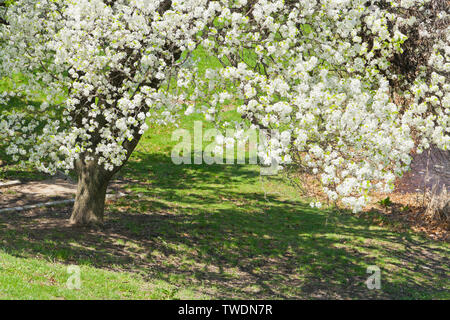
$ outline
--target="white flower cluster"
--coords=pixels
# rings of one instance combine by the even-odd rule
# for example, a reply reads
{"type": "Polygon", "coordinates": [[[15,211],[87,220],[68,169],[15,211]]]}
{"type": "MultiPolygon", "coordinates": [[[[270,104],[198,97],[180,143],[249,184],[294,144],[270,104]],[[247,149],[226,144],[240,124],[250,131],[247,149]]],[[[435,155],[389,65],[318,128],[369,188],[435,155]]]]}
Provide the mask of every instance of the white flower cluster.
{"type": "MultiPolygon", "coordinates": [[[[450,85],[447,80],[450,69],[450,26],[446,26],[446,37],[440,37],[412,85],[402,92],[410,104],[401,104],[394,98],[390,83],[403,76],[392,72],[390,67],[394,58],[403,52],[406,39],[404,28],[420,28],[420,17],[403,17],[401,13],[412,7],[426,5],[430,0],[387,1],[363,0],[81,0],[16,0],[5,13],[6,24],[0,26],[0,71],[2,76],[23,75],[26,79],[0,98],[5,104],[11,93],[18,92],[27,100],[45,97],[40,112],[14,112],[2,109],[0,117],[0,136],[10,141],[8,153],[25,156],[43,170],[70,169],[80,156],[95,160],[109,170],[120,167],[147,126],[148,121],[163,123],[174,121],[181,110],[181,101],[189,101],[185,114],[202,111],[208,120],[220,122],[220,110],[232,101],[238,101],[243,121],[238,125],[281,132],[266,141],[259,153],[268,165],[274,158],[279,164],[296,162],[309,169],[321,179],[326,194],[333,201],[340,199],[355,211],[362,210],[372,190],[392,191],[394,179],[408,169],[413,147],[426,148],[432,143],[443,149],[449,149],[450,85]],[[220,62],[221,67],[198,74],[197,69],[186,64],[194,50],[199,47],[220,62]],[[424,75],[432,69],[431,81],[424,75]]],[[[448,15],[443,11],[439,16],[442,22],[448,21],[448,15]]]]}
{"type": "Polygon", "coordinates": [[[173,2],[164,1],[124,0],[111,1],[93,0],[86,1],[78,0],[18,0],[9,6],[4,14],[6,24],[0,25],[0,77],[12,80],[17,73],[28,80],[23,83],[14,83],[14,90],[2,93],[1,102],[7,104],[8,98],[18,92],[24,100],[32,101],[44,99],[39,113],[18,114],[2,107],[0,118],[7,130],[2,130],[0,136],[10,142],[9,153],[15,155],[26,152],[26,158],[33,161],[42,170],[53,172],[57,169],[73,169],[75,160],[82,156],[84,160],[95,160],[106,169],[111,171],[121,166],[131,151],[132,147],[148,127],[149,120],[160,123],[174,122],[181,107],[173,102],[178,99],[161,85],[170,77],[181,52],[195,49],[195,38],[205,25],[215,17],[220,7],[212,6],[208,8],[206,0],[196,0],[173,2]],[[36,135],[26,135],[31,131],[30,125],[39,129],[36,135]],[[14,146],[24,144],[23,150],[14,146]],[[198,8],[194,13],[190,12],[192,8],[198,8]],[[54,119],[60,120],[57,127],[54,119]]]}

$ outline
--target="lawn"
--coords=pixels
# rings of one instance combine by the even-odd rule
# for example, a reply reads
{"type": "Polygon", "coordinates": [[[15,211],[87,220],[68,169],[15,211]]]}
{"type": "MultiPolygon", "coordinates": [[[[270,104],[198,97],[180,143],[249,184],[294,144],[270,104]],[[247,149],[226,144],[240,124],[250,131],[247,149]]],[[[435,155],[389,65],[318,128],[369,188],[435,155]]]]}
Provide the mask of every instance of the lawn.
{"type": "MultiPolygon", "coordinates": [[[[121,181],[127,196],[108,202],[105,226],[99,229],[70,228],[66,223],[71,211],[67,206],[0,215],[0,299],[242,299],[321,299],[326,298],[449,299],[449,247],[447,242],[437,242],[410,231],[400,232],[389,224],[380,225],[371,219],[337,211],[331,208],[313,209],[282,176],[261,177],[257,167],[250,165],[174,165],[169,155],[176,142],[171,141],[172,127],[153,126],[146,134],[130,161],[116,179],[121,181]],[[367,266],[376,265],[381,269],[381,290],[369,290],[365,283],[367,266]],[[81,269],[81,290],[67,289],[67,265],[79,265],[81,269]]],[[[39,178],[34,172],[6,166],[0,169],[0,179],[31,176],[39,178]]],[[[181,127],[192,131],[193,121],[200,118],[195,115],[183,120],[181,127]]]]}

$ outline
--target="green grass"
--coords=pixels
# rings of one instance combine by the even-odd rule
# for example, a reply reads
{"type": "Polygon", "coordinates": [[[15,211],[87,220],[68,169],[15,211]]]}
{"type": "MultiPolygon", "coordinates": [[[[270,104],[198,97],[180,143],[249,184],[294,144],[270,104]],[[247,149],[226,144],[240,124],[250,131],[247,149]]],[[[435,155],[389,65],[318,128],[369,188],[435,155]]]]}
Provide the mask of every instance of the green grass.
{"type": "Polygon", "coordinates": [[[129,273],[108,271],[88,266],[80,266],[81,289],[69,289],[66,283],[71,275],[66,266],[37,259],[19,258],[0,251],[0,299],[138,299],[185,298],[184,293],[179,294],[179,290],[175,290],[174,286],[162,281],[143,282],[141,278],[129,273]]]}
{"type": "MultiPolygon", "coordinates": [[[[255,165],[174,165],[170,158],[171,149],[177,142],[171,141],[172,127],[152,127],[145,135],[136,151],[118,178],[126,181],[127,196],[107,205],[106,226],[101,230],[82,230],[70,228],[65,223],[71,208],[56,208],[27,213],[3,214],[0,218],[0,299],[174,299],[185,298],[218,299],[228,298],[239,299],[342,298],[449,299],[449,249],[447,243],[433,241],[411,232],[399,233],[388,226],[377,226],[367,219],[327,209],[312,209],[282,177],[261,177],[255,165]],[[68,278],[67,266],[71,264],[81,265],[82,286],[80,290],[70,290],[65,286],[68,278]],[[368,290],[364,282],[367,278],[366,267],[376,265],[381,268],[381,290],[368,290]]],[[[199,116],[190,116],[181,124],[190,131],[199,116]]]]}

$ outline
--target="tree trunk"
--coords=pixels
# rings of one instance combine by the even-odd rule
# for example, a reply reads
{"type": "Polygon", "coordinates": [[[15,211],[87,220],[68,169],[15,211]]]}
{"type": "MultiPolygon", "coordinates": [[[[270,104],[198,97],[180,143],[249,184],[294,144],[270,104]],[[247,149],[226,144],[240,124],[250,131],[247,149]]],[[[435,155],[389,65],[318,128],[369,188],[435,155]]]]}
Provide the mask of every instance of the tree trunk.
{"type": "Polygon", "coordinates": [[[102,224],[103,222],[106,193],[108,185],[112,175],[104,170],[103,167],[98,165],[96,161],[86,161],[78,160],[75,167],[78,175],[78,187],[74,206],[70,220],[71,225],[95,225],[102,224]]]}

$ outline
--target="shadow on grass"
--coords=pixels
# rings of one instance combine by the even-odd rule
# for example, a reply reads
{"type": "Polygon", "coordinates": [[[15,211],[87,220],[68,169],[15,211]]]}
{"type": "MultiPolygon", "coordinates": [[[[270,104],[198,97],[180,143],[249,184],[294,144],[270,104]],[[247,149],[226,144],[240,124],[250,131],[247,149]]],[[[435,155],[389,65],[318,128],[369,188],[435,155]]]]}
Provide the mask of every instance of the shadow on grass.
{"type": "MultiPolygon", "coordinates": [[[[323,210],[315,210],[295,198],[276,192],[267,192],[261,187],[259,171],[250,166],[227,166],[173,165],[169,157],[158,154],[147,155],[138,153],[125,169],[120,178],[135,182],[128,184],[129,192],[126,197],[108,205],[106,222],[101,230],[79,229],[66,226],[70,208],[56,208],[1,215],[0,220],[0,243],[3,250],[11,254],[25,257],[36,256],[65,263],[88,264],[101,268],[139,273],[143,278],[160,279],[176,286],[179,290],[188,289],[211,298],[285,299],[298,298],[447,298],[448,247],[410,234],[399,234],[386,228],[371,226],[367,220],[323,210]],[[382,290],[368,290],[364,282],[367,278],[366,269],[367,265],[378,265],[382,271],[382,290]]],[[[280,186],[282,182],[275,178],[270,185],[280,186]]]]}

